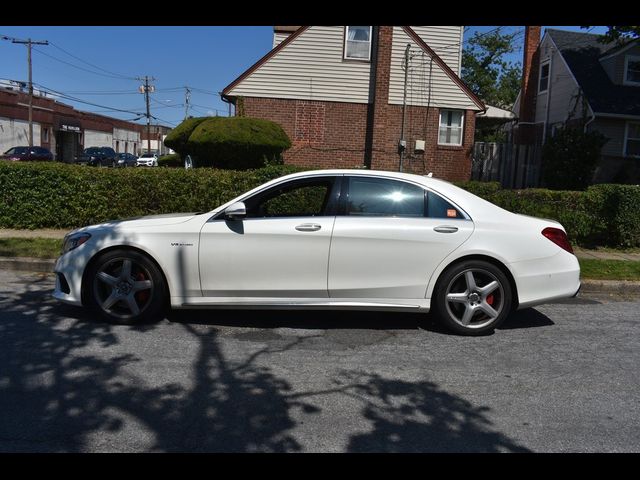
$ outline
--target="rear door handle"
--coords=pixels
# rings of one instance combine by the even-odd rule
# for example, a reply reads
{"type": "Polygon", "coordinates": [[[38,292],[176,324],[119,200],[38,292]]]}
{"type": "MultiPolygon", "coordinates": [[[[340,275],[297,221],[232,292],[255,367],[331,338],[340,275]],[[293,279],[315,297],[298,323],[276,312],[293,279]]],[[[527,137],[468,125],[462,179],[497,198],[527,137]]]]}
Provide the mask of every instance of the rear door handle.
{"type": "Polygon", "coordinates": [[[321,225],[312,223],[304,223],[306,224],[302,224],[295,227],[296,230],[306,232],[310,232],[317,231],[321,229],[321,225]]]}
{"type": "Polygon", "coordinates": [[[436,226],[438,227],[434,227],[434,231],[435,231],[439,233],[454,233],[458,231],[458,228],[453,226],[436,226]]]}

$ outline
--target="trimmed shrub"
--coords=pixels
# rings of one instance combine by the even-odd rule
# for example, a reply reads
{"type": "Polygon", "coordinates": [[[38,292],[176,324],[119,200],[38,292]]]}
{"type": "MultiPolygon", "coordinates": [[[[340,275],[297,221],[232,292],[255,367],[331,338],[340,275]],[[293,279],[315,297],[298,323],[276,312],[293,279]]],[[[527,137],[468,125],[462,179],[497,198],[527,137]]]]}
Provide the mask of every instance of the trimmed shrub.
{"type": "Polygon", "coordinates": [[[192,117],[186,119],[168,133],[164,141],[166,146],[182,155],[184,157],[188,154],[193,154],[189,149],[188,141],[195,128],[203,122],[209,119],[211,117],[192,117]]]}
{"type": "Polygon", "coordinates": [[[291,147],[291,142],[281,126],[274,122],[260,119],[237,117],[212,117],[201,123],[195,128],[188,141],[188,149],[196,158],[195,163],[197,167],[205,166],[226,169],[242,170],[262,167],[268,164],[282,163],[282,152],[291,147]]]}
{"type": "Polygon", "coordinates": [[[267,120],[239,117],[199,117],[187,119],[170,132],[164,141],[165,145],[179,153],[183,158],[191,154],[195,167],[209,167],[240,170],[259,168],[266,165],[282,163],[282,152],[291,146],[290,139],[279,124],[267,120]]]}
{"type": "Polygon", "coordinates": [[[180,168],[184,168],[184,162],[179,154],[171,154],[169,155],[164,155],[158,159],[158,166],[161,167],[180,168]]]}

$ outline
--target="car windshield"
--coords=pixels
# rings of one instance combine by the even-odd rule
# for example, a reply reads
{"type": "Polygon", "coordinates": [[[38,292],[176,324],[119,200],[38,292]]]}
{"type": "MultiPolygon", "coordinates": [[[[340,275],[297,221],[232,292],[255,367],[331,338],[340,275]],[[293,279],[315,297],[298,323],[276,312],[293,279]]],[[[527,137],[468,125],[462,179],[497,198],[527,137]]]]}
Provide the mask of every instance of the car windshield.
{"type": "Polygon", "coordinates": [[[153,158],[154,156],[154,154],[152,154],[146,153],[142,155],[141,158],[153,158]]]}
{"type": "Polygon", "coordinates": [[[28,148],[26,147],[14,147],[5,152],[5,154],[10,154],[8,155],[15,154],[25,154],[28,152],[28,148]]]}
{"type": "Polygon", "coordinates": [[[100,149],[96,147],[89,147],[84,150],[84,153],[88,154],[92,154],[97,153],[101,150],[100,149]]]}

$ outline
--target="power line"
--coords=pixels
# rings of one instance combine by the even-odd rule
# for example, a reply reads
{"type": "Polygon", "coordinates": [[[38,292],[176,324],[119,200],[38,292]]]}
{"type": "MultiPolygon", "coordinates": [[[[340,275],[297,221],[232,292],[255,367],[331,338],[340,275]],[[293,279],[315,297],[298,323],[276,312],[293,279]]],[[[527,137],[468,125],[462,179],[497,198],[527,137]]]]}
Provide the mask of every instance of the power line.
{"type": "Polygon", "coordinates": [[[83,71],[96,75],[108,78],[123,80],[130,80],[133,78],[118,75],[114,75],[97,72],[74,64],[58,58],[54,56],[48,54],[36,48],[33,49],[41,54],[54,60],[72,67],[77,69],[83,71]]]}
{"type": "Polygon", "coordinates": [[[76,56],[70,53],[61,47],[50,41],[50,44],[64,53],[92,67],[107,73],[113,76],[124,78],[122,79],[136,80],[136,78],[112,72],[103,68],[88,62],[79,57],[76,56]]]}

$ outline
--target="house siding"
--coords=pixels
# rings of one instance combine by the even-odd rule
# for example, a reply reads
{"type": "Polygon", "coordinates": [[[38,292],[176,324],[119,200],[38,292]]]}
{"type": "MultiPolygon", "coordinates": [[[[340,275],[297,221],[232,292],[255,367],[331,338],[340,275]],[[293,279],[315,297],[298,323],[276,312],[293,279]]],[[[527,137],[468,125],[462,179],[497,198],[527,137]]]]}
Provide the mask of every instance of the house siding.
{"type": "Polygon", "coordinates": [[[626,122],[623,120],[614,119],[596,118],[596,120],[589,125],[589,131],[597,131],[601,133],[610,140],[601,149],[602,155],[622,157],[624,153],[624,146],[625,128],[626,122]]]}
{"type": "MultiPolygon", "coordinates": [[[[461,61],[463,26],[411,26],[410,28],[445,61],[450,68],[459,76],[461,75],[461,61]]],[[[406,47],[406,43],[400,47],[402,48],[406,47]]]]}
{"type": "Polygon", "coordinates": [[[540,47],[540,65],[550,60],[550,70],[549,87],[547,92],[537,95],[536,108],[536,122],[548,122],[547,127],[557,123],[563,123],[569,120],[583,117],[583,108],[581,91],[573,76],[567,67],[560,53],[548,34],[543,40],[540,47]]]}
{"type": "MultiPolygon", "coordinates": [[[[406,45],[410,44],[411,59],[409,65],[406,99],[408,105],[427,106],[442,108],[447,108],[480,110],[473,100],[454,82],[436,62],[431,62],[431,57],[414,42],[401,27],[394,27],[389,92],[389,104],[403,105],[404,99],[404,93],[405,73],[403,68],[406,45]]],[[[442,58],[454,72],[459,69],[459,56],[454,51],[460,47],[453,46],[450,53],[443,48],[460,42],[460,27],[439,27],[439,32],[448,32],[450,33],[437,43],[435,39],[437,31],[432,33],[428,29],[436,27],[415,27],[421,32],[415,31],[438,55],[442,54],[442,58]]]]}
{"type": "Polygon", "coordinates": [[[233,96],[302,99],[310,101],[327,101],[357,103],[369,103],[369,80],[371,69],[371,62],[343,61],[344,26],[311,26],[302,33],[234,87],[226,94],[233,96]]]}

